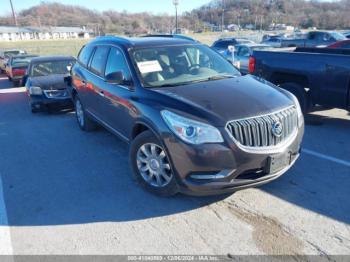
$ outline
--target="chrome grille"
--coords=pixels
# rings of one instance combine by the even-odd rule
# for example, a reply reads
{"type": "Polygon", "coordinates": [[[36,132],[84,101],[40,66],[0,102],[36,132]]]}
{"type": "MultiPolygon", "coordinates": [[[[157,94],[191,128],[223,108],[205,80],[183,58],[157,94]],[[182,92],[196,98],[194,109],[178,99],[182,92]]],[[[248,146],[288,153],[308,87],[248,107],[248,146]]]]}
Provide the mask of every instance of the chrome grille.
{"type": "Polygon", "coordinates": [[[272,147],[277,145],[283,142],[296,132],[298,119],[297,110],[294,106],[281,111],[266,115],[243,119],[239,120],[235,120],[228,123],[226,127],[228,131],[235,141],[246,147],[272,147]],[[273,133],[273,128],[278,122],[283,125],[282,132],[277,135],[273,133]]]}

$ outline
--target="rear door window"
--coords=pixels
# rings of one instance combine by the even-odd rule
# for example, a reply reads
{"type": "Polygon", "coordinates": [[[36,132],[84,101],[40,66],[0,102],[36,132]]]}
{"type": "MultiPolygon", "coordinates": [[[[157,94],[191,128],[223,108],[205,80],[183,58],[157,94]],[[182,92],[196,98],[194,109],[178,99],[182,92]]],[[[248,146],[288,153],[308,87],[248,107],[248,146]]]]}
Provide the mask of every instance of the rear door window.
{"type": "Polygon", "coordinates": [[[90,69],[92,72],[100,76],[103,76],[107,58],[110,48],[106,46],[100,46],[98,47],[97,47],[95,52],[94,52],[92,60],[91,59],[90,69]]]}
{"type": "Polygon", "coordinates": [[[94,48],[94,47],[90,45],[91,46],[86,46],[80,51],[79,55],[78,60],[82,65],[87,66],[92,52],[94,48]]]}

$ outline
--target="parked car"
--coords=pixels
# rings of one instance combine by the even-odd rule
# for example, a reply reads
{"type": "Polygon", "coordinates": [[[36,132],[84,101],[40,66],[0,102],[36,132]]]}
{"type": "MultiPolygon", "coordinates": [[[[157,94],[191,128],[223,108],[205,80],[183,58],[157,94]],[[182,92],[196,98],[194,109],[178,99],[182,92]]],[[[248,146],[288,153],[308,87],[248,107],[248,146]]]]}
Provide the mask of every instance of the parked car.
{"type": "Polygon", "coordinates": [[[23,80],[25,84],[30,101],[31,111],[35,113],[46,109],[50,110],[52,106],[58,105],[64,107],[72,107],[72,102],[67,89],[67,85],[65,78],[69,73],[70,69],[75,62],[75,58],[68,56],[48,56],[44,57],[39,57],[31,59],[27,73],[23,80]]]}
{"type": "Polygon", "coordinates": [[[5,66],[5,68],[6,74],[9,80],[13,82],[14,86],[18,86],[22,83],[22,79],[24,75],[26,75],[27,68],[31,59],[37,56],[33,55],[12,55],[14,56],[10,56],[5,66]]]}
{"type": "Polygon", "coordinates": [[[0,50],[0,73],[5,72],[6,69],[5,65],[7,64],[8,60],[11,55],[17,55],[26,54],[26,51],[18,49],[10,49],[8,50],[0,50]]]}
{"type": "Polygon", "coordinates": [[[337,32],[317,31],[313,31],[306,34],[306,38],[304,39],[282,39],[281,43],[281,47],[325,47],[338,41],[346,40],[346,38],[344,35],[337,32]]]}
{"type": "Polygon", "coordinates": [[[223,53],[223,55],[226,59],[232,63],[233,62],[235,66],[239,69],[242,74],[248,74],[249,72],[248,68],[249,66],[249,59],[251,55],[252,55],[254,50],[268,50],[272,48],[272,47],[268,45],[256,44],[241,44],[235,46],[235,51],[233,55],[229,48],[223,53]]]}
{"type": "Polygon", "coordinates": [[[266,183],[279,177],[291,167],[299,155],[304,126],[303,117],[297,100],[292,94],[252,76],[243,76],[226,60],[216,52],[204,45],[174,38],[148,38],[130,39],[111,37],[102,37],[94,40],[83,47],[72,70],[72,85],[69,89],[75,104],[77,123],[82,130],[90,131],[100,124],[130,144],[129,157],[132,171],[137,181],[151,192],[161,195],[172,195],[178,192],[201,195],[229,192],[266,183]]]}
{"type": "Polygon", "coordinates": [[[280,36],[270,36],[269,38],[265,38],[261,43],[261,44],[266,45],[268,45],[275,48],[281,48],[282,46],[282,37],[280,36]]]}
{"type": "Polygon", "coordinates": [[[350,50],[342,49],[312,48],[300,48],[293,52],[281,52],[255,51],[250,59],[249,68],[250,73],[267,80],[294,94],[299,100],[302,110],[306,113],[314,105],[320,105],[332,108],[340,108],[349,110],[350,102],[350,87],[349,83],[350,69],[350,50]]]}
{"type": "Polygon", "coordinates": [[[164,37],[175,38],[187,40],[194,42],[198,42],[198,41],[190,37],[184,35],[178,34],[149,34],[142,37],[164,37]]]}
{"type": "Polygon", "coordinates": [[[350,32],[347,32],[343,33],[346,38],[349,39],[350,39],[350,32]]]}
{"type": "Polygon", "coordinates": [[[221,38],[214,42],[212,46],[210,47],[221,54],[225,52],[228,48],[228,46],[235,46],[239,44],[252,44],[255,42],[250,40],[242,38],[221,38]]]}
{"type": "Polygon", "coordinates": [[[328,48],[344,48],[346,49],[350,48],[350,38],[349,40],[339,41],[333,44],[328,46],[328,48]]]}

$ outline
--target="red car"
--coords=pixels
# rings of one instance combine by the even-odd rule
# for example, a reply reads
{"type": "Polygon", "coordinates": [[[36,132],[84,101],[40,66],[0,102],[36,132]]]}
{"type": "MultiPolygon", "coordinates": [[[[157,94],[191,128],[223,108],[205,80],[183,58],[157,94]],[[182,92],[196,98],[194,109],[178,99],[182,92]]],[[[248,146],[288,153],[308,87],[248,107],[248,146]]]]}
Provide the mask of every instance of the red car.
{"type": "Polygon", "coordinates": [[[342,40],[344,41],[339,41],[333,44],[328,46],[328,48],[343,48],[345,49],[350,48],[350,40],[342,40]]]}
{"type": "Polygon", "coordinates": [[[13,82],[14,86],[18,86],[21,84],[23,76],[27,73],[26,72],[27,68],[30,61],[33,57],[37,57],[34,55],[13,55],[15,56],[10,56],[10,57],[5,65],[5,68],[6,74],[9,80],[13,82]]]}

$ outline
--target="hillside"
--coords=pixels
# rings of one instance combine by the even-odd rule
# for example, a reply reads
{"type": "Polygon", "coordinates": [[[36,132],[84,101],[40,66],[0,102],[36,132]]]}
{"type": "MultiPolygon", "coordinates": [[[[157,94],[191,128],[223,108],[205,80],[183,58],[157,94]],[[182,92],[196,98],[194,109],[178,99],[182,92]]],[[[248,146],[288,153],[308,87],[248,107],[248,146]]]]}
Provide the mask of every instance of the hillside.
{"type": "MultiPolygon", "coordinates": [[[[204,24],[210,24],[220,26],[222,22],[222,10],[225,9],[224,22],[226,25],[231,23],[243,25],[250,24],[254,25],[258,28],[262,27],[266,28],[273,22],[291,24],[301,28],[315,27],[326,29],[331,29],[350,28],[350,0],[344,0],[332,2],[306,1],[304,0],[214,0],[209,4],[184,14],[180,19],[180,27],[184,27],[192,30],[202,29],[204,24]]],[[[113,10],[109,10],[102,12],[98,12],[84,7],[48,2],[42,2],[41,4],[22,11],[18,14],[18,20],[20,25],[25,26],[86,26],[91,28],[100,33],[110,33],[139,34],[149,32],[170,32],[174,24],[174,17],[166,14],[160,15],[155,15],[147,13],[138,13],[118,12],[113,10]]],[[[12,17],[0,17],[0,25],[13,25],[12,17]]]]}

